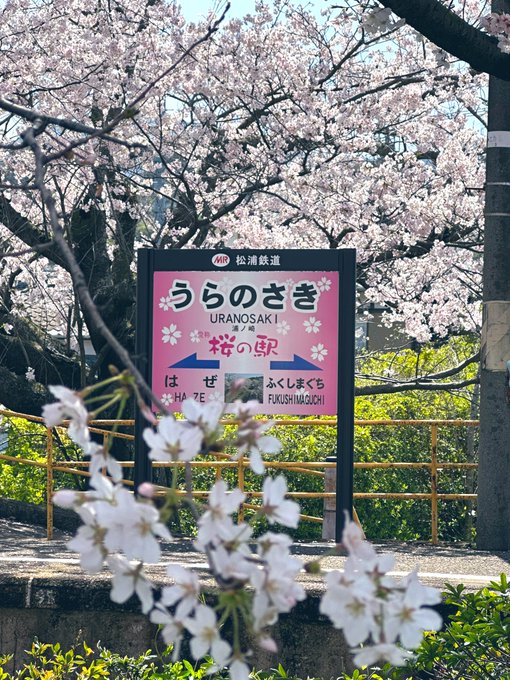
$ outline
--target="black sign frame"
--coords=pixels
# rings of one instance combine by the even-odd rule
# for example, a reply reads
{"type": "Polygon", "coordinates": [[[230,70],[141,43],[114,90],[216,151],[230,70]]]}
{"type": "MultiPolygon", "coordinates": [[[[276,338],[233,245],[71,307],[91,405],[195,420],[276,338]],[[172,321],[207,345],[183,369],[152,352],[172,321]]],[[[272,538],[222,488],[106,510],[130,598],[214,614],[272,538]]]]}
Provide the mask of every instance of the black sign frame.
{"type": "MultiPolygon", "coordinates": [[[[222,271],[267,271],[272,274],[279,271],[318,272],[338,271],[339,275],[338,359],[336,508],[335,540],[340,543],[345,520],[345,512],[352,518],[354,442],[354,403],[355,297],[356,254],[354,249],[324,250],[263,250],[253,249],[233,250],[229,249],[213,250],[162,250],[142,248],[138,250],[136,328],[136,355],[138,368],[149,386],[152,382],[152,350],[153,284],[155,272],[218,271],[218,267],[213,266],[212,258],[224,255],[227,262],[221,266],[222,271]],[[245,256],[246,261],[256,259],[248,256],[267,256],[268,265],[238,264],[238,256],[245,256]],[[276,258],[279,265],[268,264],[276,258]]],[[[134,481],[136,489],[142,482],[152,481],[152,466],[142,434],[147,423],[138,410],[135,421],[135,448],[134,481]]]]}

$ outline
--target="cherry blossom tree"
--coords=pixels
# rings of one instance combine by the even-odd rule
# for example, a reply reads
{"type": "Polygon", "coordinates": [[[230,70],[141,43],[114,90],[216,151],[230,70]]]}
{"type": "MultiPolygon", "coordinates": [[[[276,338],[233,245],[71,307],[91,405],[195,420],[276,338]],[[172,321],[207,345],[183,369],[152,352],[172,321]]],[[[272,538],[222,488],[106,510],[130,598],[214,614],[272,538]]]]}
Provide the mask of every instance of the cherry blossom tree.
{"type": "Polygon", "coordinates": [[[50,231],[47,212],[35,188],[33,156],[19,135],[29,123],[44,155],[44,178],[63,224],[63,235],[73,252],[102,320],[124,347],[133,350],[134,254],[138,245],[166,248],[201,247],[357,247],[359,264],[359,285],[365,300],[385,303],[388,323],[401,322],[407,334],[421,342],[479,329],[483,170],[484,76],[471,72],[394,19],[381,26],[365,11],[372,4],[347,1],[325,8],[322,18],[288,4],[258,5],[254,16],[229,20],[190,53],[185,51],[205,34],[206,26],[185,22],[176,5],[164,2],[96,4],[85,9],[71,2],[14,0],[2,8],[0,60],[3,64],[0,106],[3,140],[0,203],[2,270],[0,321],[0,402],[15,409],[38,412],[48,395],[43,385],[60,383],[78,388],[108,374],[108,364],[119,364],[118,354],[105,340],[101,322],[83,305],[69,268],[50,231]],[[85,364],[87,336],[96,354],[92,367],[85,364]],[[150,90],[131,110],[128,105],[151,84],[150,90]]]}

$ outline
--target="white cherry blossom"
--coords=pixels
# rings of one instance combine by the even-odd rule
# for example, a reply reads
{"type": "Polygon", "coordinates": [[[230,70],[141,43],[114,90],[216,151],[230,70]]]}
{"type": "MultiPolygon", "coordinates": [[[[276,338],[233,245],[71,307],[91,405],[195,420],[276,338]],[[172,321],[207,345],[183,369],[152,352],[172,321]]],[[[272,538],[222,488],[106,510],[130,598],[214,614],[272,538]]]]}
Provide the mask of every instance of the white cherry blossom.
{"type": "Polygon", "coordinates": [[[178,341],[181,336],[181,331],[176,328],[178,327],[174,324],[171,324],[167,327],[162,327],[162,343],[168,343],[171,345],[176,345],[178,341]]]}
{"type": "Polygon", "coordinates": [[[238,535],[241,537],[248,527],[246,529],[233,524],[231,517],[232,514],[238,512],[240,506],[246,497],[237,487],[230,492],[224,480],[220,479],[212,486],[208,496],[207,508],[200,518],[198,524],[198,534],[196,543],[199,547],[203,548],[210,543],[217,544],[219,540],[238,535]]]}
{"type": "Polygon", "coordinates": [[[257,474],[263,474],[265,468],[263,463],[262,454],[267,454],[272,455],[278,453],[281,449],[281,444],[277,438],[271,435],[266,435],[265,432],[273,426],[273,422],[263,423],[254,419],[253,416],[260,406],[255,401],[244,403],[237,401],[233,407],[233,414],[240,421],[238,426],[236,446],[238,450],[233,459],[237,459],[242,455],[249,455],[250,461],[250,468],[257,474]]]}
{"type": "MultiPolygon", "coordinates": [[[[78,552],[80,556],[80,565],[85,572],[93,574],[101,571],[105,559],[107,555],[107,551],[104,545],[104,541],[105,529],[99,524],[93,520],[79,527],[77,533],[67,544],[68,549],[78,552]]],[[[83,519],[83,511],[79,514],[83,519]]]]}
{"type": "Polygon", "coordinates": [[[402,645],[407,649],[414,649],[419,646],[423,638],[423,632],[439,630],[442,623],[440,615],[431,608],[424,606],[439,603],[441,599],[438,591],[427,587],[420,583],[414,571],[406,580],[406,588],[400,596],[390,598],[385,609],[384,622],[385,635],[387,640],[395,640],[398,636],[402,645]]]}
{"type": "Polygon", "coordinates": [[[214,401],[209,402],[203,405],[191,399],[186,399],[182,405],[182,413],[190,424],[194,425],[203,432],[204,437],[210,437],[211,435],[220,434],[220,419],[224,412],[224,404],[220,402],[214,401]]]}
{"type": "Polygon", "coordinates": [[[315,333],[313,334],[319,333],[321,325],[322,325],[321,321],[313,317],[309,317],[308,319],[304,320],[303,325],[307,333],[315,333]]]}
{"type": "Polygon", "coordinates": [[[142,607],[142,612],[147,613],[152,609],[153,605],[152,587],[150,583],[146,578],[143,572],[142,564],[130,562],[120,555],[113,555],[108,558],[108,564],[113,573],[112,587],[110,595],[113,602],[120,603],[124,603],[135,593],[140,600],[142,607]]]}
{"type": "Polygon", "coordinates": [[[407,661],[413,658],[412,654],[390,643],[379,643],[371,645],[367,645],[361,648],[353,650],[354,654],[353,662],[359,667],[371,666],[379,662],[388,662],[394,666],[404,666],[407,661]]]}
{"type": "Polygon", "coordinates": [[[231,648],[227,642],[221,639],[219,632],[217,619],[213,609],[205,605],[200,605],[196,608],[194,618],[187,618],[184,623],[188,630],[193,636],[190,643],[191,653],[196,660],[200,659],[210,652],[213,659],[219,667],[225,666],[230,658],[231,648]]]}
{"type": "Polygon", "coordinates": [[[121,481],[123,474],[122,467],[118,461],[105,449],[105,445],[100,445],[94,442],[91,442],[84,450],[85,455],[90,456],[91,459],[89,467],[89,473],[93,476],[102,471],[106,471],[112,478],[116,482],[121,481]]]}
{"type": "Polygon", "coordinates": [[[250,668],[245,661],[239,659],[235,659],[229,663],[229,671],[231,680],[249,680],[250,676],[250,668]]]}
{"type": "Polygon", "coordinates": [[[178,421],[171,416],[164,416],[158,421],[157,432],[150,428],[146,428],[143,433],[143,437],[150,449],[149,456],[153,460],[169,462],[186,461],[190,461],[198,454],[201,449],[202,443],[202,432],[198,427],[194,427],[182,421],[178,421]]]}
{"type": "Polygon", "coordinates": [[[375,586],[368,577],[360,578],[354,582],[343,581],[339,572],[335,571],[326,574],[327,591],[321,600],[320,609],[321,613],[326,614],[331,620],[336,628],[342,629],[347,642],[351,646],[355,646],[366,640],[372,635],[376,635],[378,631],[376,619],[380,609],[375,598],[376,590],[375,586]]]}
{"type": "Polygon", "coordinates": [[[162,626],[161,632],[163,639],[167,645],[172,645],[172,659],[175,663],[180,657],[180,651],[181,645],[184,635],[185,629],[183,621],[176,617],[171,615],[167,608],[158,602],[150,612],[149,616],[152,623],[162,626]]]}
{"type": "Polygon", "coordinates": [[[59,489],[53,494],[52,498],[52,502],[59,507],[66,508],[73,508],[84,497],[82,492],[75,491],[68,489],[59,489]]]}
{"type": "Polygon", "coordinates": [[[122,548],[125,555],[131,559],[138,559],[148,563],[155,563],[159,562],[161,554],[160,542],[157,537],[168,540],[172,539],[170,533],[166,526],[160,522],[159,513],[156,508],[147,503],[141,502],[137,502],[132,508],[130,513],[126,518],[122,548]]]}
{"type": "Polygon", "coordinates": [[[167,575],[173,579],[175,584],[171,586],[166,586],[162,589],[161,600],[161,604],[171,607],[177,605],[175,617],[181,621],[192,613],[198,602],[200,591],[198,577],[196,573],[178,564],[172,564],[167,567],[167,575]]]}
{"type": "Polygon", "coordinates": [[[280,475],[275,478],[266,477],[263,484],[263,490],[262,511],[268,520],[270,524],[277,522],[287,527],[296,528],[299,522],[300,507],[296,502],[284,499],[287,492],[287,484],[284,475],[280,475]]]}
{"type": "Polygon", "coordinates": [[[230,551],[225,549],[221,544],[215,547],[211,552],[212,563],[215,573],[219,575],[223,583],[228,583],[233,581],[239,583],[247,583],[255,567],[252,562],[247,559],[247,555],[235,550],[230,551]]]}
{"type": "Polygon", "coordinates": [[[261,569],[255,570],[251,575],[251,582],[257,593],[262,599],[267,597],[267,608],[274,607],[276,611],[282,613],[289,612],[298,601],[305,599],[306,594],[302,585],[294,580],[303,567],[302,562],[285,551],[274,547],[265,553],[264,558],[265,566],[261,569]]]}
{"type": "Polygon", "coordinates": [[[90,435],[88,429],[88,424],[89,413],[80,395],[76,392],[66,387],[50,385],[49,390],[58,400],[57,402],[43,406],[42,414],[46,425],[51,428],[61,424],[66,419],[70,420],[68,428],[68,432],[71,439],[80,445],[90,442],[90,435]]]}
{"type": "Polygon", "coordinates": [[[316,345],[312,346],[310,351],[311,355],[311,358],[316,360],[322,362],[327,355],[328,351],[325,347],[323,343],[319,343],[316,345]]]}

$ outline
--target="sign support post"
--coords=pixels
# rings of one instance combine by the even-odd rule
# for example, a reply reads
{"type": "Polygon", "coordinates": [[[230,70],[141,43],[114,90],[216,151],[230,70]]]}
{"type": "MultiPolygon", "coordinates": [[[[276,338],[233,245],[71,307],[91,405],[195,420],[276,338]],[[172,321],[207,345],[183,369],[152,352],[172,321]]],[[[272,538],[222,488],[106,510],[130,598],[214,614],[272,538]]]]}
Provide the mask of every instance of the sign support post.
{"type": "MultiPolygon", "coordinates": [[[[154,269],[153,260],[154,251],[147,249],[139,249],[137,253],[137,288],[136,311],[136,333],[135,356],[137,367],[147,384],[151,384],[150,358],[152,353],[150,345],[151,334],[149,332],[152,316],[152,305],[153,287],[152,274],[154,269]]],[[[135,445],[134,468],[134,485],[135,491],[142,482],[152,482],[152,465],[148,455],[148,448],[143,437],[143,431],[147,424],[142,415],[139,408],[135,408],[135,445]]],[[[150,409],[150,404],[146,402],[146,406],[150,409]]]]}
{"type": "Polygon", "coordinates": [[[353,474],[354,452],[354,357],[355,347],[354,343],[355,333],[355,251],[345,251],[350,254],[344,259],[341,279],[344,296],[339,308],[339,346],[338,381],[337,444],[336,504],[335,531],[335,541],[340,544],[347,514],[352,520],[353,510],[353,474]]]}

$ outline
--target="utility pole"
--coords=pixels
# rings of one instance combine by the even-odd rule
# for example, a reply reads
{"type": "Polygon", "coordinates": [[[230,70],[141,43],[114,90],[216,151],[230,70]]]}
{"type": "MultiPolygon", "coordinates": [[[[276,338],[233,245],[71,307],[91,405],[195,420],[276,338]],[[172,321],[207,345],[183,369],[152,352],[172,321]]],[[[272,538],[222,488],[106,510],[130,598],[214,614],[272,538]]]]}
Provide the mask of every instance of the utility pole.
{"type": "MultiPolygon", "coordinates": [[[[510,360],[510,82],[490,76],[488,110],[488,138],[486,166],[485,221],[483,282],[483,317],[481,358],[480,429],[477,528],[477,548],[489,550],[510,550],[510,389],[508,368],[510,360]]],[[[510,12],[510,0],[492,0],[492,12],[510,12]]]]}

